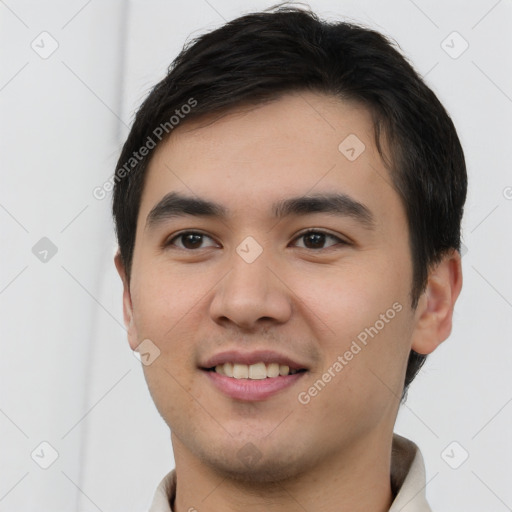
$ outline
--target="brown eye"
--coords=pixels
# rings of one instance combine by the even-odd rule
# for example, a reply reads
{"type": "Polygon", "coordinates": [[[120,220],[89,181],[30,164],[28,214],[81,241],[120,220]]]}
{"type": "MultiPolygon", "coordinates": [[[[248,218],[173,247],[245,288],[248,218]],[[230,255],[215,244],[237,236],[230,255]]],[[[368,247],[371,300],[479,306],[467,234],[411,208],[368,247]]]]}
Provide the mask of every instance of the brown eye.
{"type": "Polygon", "coordinates": [[[311,249],[323,249],[339,244],[346,245],[346,242],[335,236],[325,232],[321,231],[309,231],[302,234],[296,240],[303,239],[304,243],[304,248],[311,249]],[[335,241],[326,247],[324,245],[328,239],[335,241]]]}
{"type": "Polygon", "coordinates": [[[174,245],[179,248],[188,250],[201,249],[201,248],[215,246],[215,244],[213,243],[207,246],[201,246],[206,239],[213,240],[206,235],[202,233],[196,232],[184,232],[174,237],[166,244],[167,246],[174,245]],[[176,241],[181,241],[181,243],[176,243],[176,241]]]}

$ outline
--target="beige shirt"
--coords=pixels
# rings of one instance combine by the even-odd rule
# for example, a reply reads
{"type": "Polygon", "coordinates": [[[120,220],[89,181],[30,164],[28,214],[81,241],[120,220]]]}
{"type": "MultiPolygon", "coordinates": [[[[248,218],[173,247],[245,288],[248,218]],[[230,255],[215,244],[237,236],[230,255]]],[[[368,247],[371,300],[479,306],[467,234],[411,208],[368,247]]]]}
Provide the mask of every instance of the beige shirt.
{"type": "MultiPolygon", "coordinates": [[[[426,500],[425,492],[426,482],[424,462],[419,448],[411,441],[394,433],[393,439],[391,469],[391,486],[395,498],[388,512],[432,512],[426,500]]],[[[149,512],[172,512],[171,504],[174,500],[176,489],[176,474],[174,469],[166,475],[160,483],[155,493],[149,512]]]]}

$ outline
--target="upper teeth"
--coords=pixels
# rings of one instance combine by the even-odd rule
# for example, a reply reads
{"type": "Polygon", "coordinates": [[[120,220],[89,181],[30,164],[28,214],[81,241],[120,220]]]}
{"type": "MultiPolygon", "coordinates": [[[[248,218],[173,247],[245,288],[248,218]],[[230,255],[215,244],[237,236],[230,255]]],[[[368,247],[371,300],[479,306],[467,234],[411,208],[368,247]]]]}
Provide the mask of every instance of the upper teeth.
{"type": "Polygon", "coordinates": [[[215,367],[215,372],[224,375],[238,379],[252,379],[259,380],[271,377],[285,376],[291,374],[297,373],[297,370],[293,369],[292,370],[286,365],[282,365],[275,363],[266,364],[262,362],[250,365],[235,363],[230,363],[228,362],[215,367]]]}

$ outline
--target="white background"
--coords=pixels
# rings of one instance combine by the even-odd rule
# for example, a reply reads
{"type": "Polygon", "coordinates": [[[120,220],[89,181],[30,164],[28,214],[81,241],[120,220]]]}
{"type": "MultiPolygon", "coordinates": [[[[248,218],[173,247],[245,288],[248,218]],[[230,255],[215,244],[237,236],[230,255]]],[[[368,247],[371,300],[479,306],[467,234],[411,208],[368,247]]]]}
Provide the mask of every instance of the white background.
{"type": "MultiPolygon", "coordinates": [[[[187,40],[245,12],[268,7],[275,2],[222,0],[152,1],[91,0],[43,1],[1,0],[0,5],[0,221],[1,225],[0,264],[0,511],[144,511],[148,506],[158,482],[174,466],[168,429],[153,405],[138,361],[129,349],[122,320],[121,285],[113,264],[115,246],[109,196],[100,202],[91,193],[111,175],[135,110],[187,40]],[[50,238],[58,252],[44,264],[31,250],[42,237],[50,238]],[[38,446],[46,440],[60,455],[48,469],[42,469],[30,456],[42,462],[51,460],[51,449],[38,446]],[[39,52],[48,51],[54,39],[59,48],[45,60],[30,46],[33,40],[39,52]]],[[[430,358],[411,388],[408,401],[399,414],[396,431],[414,440],[423,451],[427,470],[427,496],[435,512],[500,512],[512,509],[512,385],[510,374],[512,347],[512,273],[510,269],[512,204],[511,142],[512,86],[512,3],[506,0],[456,1],[310,1],[310,5],[321,16],[365,23],[394,38],[451,113],[466,152],[470,185],[462,232],[467,252],[463,257],[464,285],[455,313],[453,334],[430,358]],[[470,45],[456,60],[446,53],[441,43],[456,30],[470,45]],[[452,469],[440,454],[453,440],[457,442],[450,462],[461,460],[465,449],[470,457],[457,469],[452,469]]],[[[463,42],[457,35],[446,41],[457,50],[463,42]]]]}

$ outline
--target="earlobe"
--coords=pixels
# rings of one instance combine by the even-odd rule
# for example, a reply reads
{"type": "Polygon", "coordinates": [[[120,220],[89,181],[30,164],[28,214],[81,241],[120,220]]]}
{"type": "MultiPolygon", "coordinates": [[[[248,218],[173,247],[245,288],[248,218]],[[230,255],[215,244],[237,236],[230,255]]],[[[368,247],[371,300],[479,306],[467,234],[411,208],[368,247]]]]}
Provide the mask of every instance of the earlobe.
{"type": "Polygon", "coordinates": [[[128,336],[128,340],[131,348],[133,351],[138,345],[138,339],[136,329],[134,322],[132,301],[129,282],[125,267],[119,249],[114,258],[114,262],[117,270],[123,283],[123,317],[128,336]]]}
{"type": "Polygon", "coordinates": [[[435,268],[430,271],[426,289],[420,298],[416,312],[416,323],[413,335],[411,348],[419,354],[431,354],[451,333],[454,306],[462,287],[462,277],[461,258],[458,251],[453,250],[448,253],[435,268]]]}

